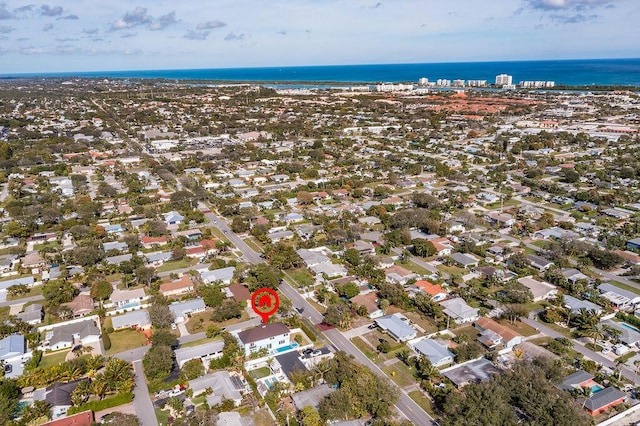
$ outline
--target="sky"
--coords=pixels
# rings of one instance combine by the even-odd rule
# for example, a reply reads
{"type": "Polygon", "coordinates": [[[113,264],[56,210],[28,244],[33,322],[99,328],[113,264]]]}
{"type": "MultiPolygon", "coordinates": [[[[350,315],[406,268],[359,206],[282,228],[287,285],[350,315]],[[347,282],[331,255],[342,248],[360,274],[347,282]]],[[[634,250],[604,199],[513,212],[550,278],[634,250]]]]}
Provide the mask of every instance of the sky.
{"type": "Polygon", "coordinates": [[[640,58],[640,0],[202,0],[60,0],[49,3],[0,0],[0,74],[61,72],[319,65],[451,62],[560,59],[623,58],[640,58]]]}

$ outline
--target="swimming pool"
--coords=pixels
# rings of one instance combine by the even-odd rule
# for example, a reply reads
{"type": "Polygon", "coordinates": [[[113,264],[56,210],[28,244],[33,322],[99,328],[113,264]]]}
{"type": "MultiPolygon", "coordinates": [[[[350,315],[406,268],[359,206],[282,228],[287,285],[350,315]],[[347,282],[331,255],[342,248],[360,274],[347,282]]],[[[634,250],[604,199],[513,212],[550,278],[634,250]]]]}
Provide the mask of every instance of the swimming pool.
{"type": "Polygon", "coordinates": [[[264,381],[266,385],[270,390],[274,384],[278,383],[278,380],[274,377],[270,377],[264,380],[264,381]]]}
{"type": "Polygon", "coordinates": [[[623,322],[619,324],[626,328],[636,332],[640,333],[640,330],[637,328],[627,323],[623,322]]]}
{"type": "Polygon", "coordinates": [[[278,353],[286,352],[296,348],[299,346],[298,343],[295,342],[291,344],[286,346],[275,349],[275,352],[278,353]]]}
{"type": "Polygon", "coordinates": [[[598,384],[595,384],[591,386],[591,392],[595,394],[596,393],[604,389],[605,388],[598,384]]]}

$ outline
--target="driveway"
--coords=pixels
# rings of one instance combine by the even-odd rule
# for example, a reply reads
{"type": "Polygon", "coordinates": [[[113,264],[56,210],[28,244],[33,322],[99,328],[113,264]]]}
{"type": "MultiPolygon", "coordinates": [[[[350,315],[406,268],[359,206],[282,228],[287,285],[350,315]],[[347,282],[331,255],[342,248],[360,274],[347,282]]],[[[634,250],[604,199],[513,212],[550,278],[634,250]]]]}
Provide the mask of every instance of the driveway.
{"type": "Polygon", "coordinates": [[[134,399],[133,401],[135,412],[142,426],[159,426],[155,415],[155,411],[152,403],[146,383],[142,365],[142,361],[138,360],[133,363],[135,375],[135,380],[134,399]]]}

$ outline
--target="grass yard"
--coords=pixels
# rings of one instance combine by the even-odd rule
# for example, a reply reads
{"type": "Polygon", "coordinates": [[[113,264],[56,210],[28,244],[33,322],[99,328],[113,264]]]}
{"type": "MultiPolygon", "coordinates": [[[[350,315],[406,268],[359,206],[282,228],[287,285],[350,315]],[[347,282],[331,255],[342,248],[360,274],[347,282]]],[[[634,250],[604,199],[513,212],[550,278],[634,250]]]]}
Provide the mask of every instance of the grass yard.
{"type": "Polygon", "coordinates": [[[157,272],[167,272],[172,271],[178,269],[182,269],[187,268],[196,264],[197,260],[195,259],[186,258],[176,261],[174,260],[166,262],[164,264],[157,268],[157,272]]]}
{"type": "Polygon", "coordinates": [[[186,324],[186,327],[189,333],[193,334],[196,333],[206,331],[209,325],[214,324],[221,328],[230,325],[249,320],[249,316],[245,310],[242,311],[240,318],[235,318],[222,322],[216,322],[211,319],[213,312],[211,311],[207,311],[196,314],[191,317],[186,324]]]}
{"type": "Polygon", "coordinates": [[[0,308],[0,321],[4,321],[9,319],[10,307],[11,306],[5,306],[0,308]]]}
{"type": "Polygon", "coordinates": [[[422,267],[412,261],[408,261],[410,262],[401,263],[397,263],[401,266],[402,266],[410,271],[420,275],[432,275],[433,273],[425,268],[422,267]]]}
{"type": "Polygon", "coordinates": [[[640,290],[627,284],[622,283],[617,281],[609,281],[609,283],[619,288],[632,292],[636,294],[640,294],[640,290]]]}
{"type": "Polygon", "coordinates": [[[45,368],[50,366],[57,365],[65,361],[66,357],[70,350],[63,350],[61,351],[55,352],[48,354],[44,353],[39,365],[39,367],[45,368]]]}
{"type": "Polygon", "coordinates": [[[426,334],[434,333],[438,331],[438,327],[430,320],[424,316],[416,312],[405,312],[404,315],[408,318],[415,324],[424,329],[426,334]]]}
{"type": "Polygon", "coordinates": [[[37,285],[30,288],[28,293],[20,295],[15,296],[8,294],[7,295],[7,300],[13,300],[42,295],[42,285],[37,285]]]}
{"type": "Polygon", "coordinates": [[[287,272],[290,277],[294,280],[294,286],[299,288],[302,287],[307,287],[312,286],[315,282],[315,280],[309,271],[305,268],[299,268],[287,272]]]}
{"type": "Polygon", "coordinates": [[[196,346],[215,341],[216,340],[220,340],[219,338],[213,339],[215,338],[208,338],[206,337],[201,339],[189,342],[182,344],[180,344],[180,348],[191,347],[192,347],[196,346]]]}
{"type": "Polygon", "coordinates": [[[537,334],[538,332],[537,330],[525,323],[520,321],[513,322],[506,320],[499,320],[498,322],[503,325],[521,334],[525,337],[531,336],[537,334]]]}
{"type": "Polygon", "coordinates": [[[405,372],[400,367],[401,362],[397,362],[397,363],[383,367],[382,370],[399,386],[403,388],[411,385],[416,383],[413,377],[405,372]]]}
{"type": "Polygon", "coordinates": [[[531,244],[542,249],[545,249],[549,247],[552,243],[551,241],[541,240],[536,240],[532,242],[531,243],[531,244]]]}
{"type": "Polygon", "coordinates": [[[248,237],[242,240],[250,247],[250,248],[259,253],[263,252],[263,248],[251,237],[248,237]]]}
{"type": "Polygon", "coordinates": [[[559,326],[556,324],[544,323],[540,323],[562,334],[566,337],[571,339],[572,337],[570,329],[563,327],[559,326]]]}
{"type": "Polygon", "coordinates": [[[433,404],[430,399],[424,395],[421,391],[417,390],[408,393],[408,396],[412,399],[425,411],[432,416],[436,415],[433,404]]]}
{"type": "Polygon", "coordinates": [[[257,379],[263,378],[268,376],[271,374],[271,370],[267,367],[262,367],[257,369],[256,369],[249,372],[249,374],[252,378],[257,379]]]}
{"type": "Polygon", "coordinates": [[[169,411],[157,409],[156,408],[155,412],[158,423],[158,425],[162,426],[166,426],[170,423],[168,421],[169,415],[170,417],[169,411]]]}
{"type": "Polygon", "coordinates": [[[467,274],[468,272],[467,270],[456,266],[448,266],[442,264],[438,265],[437,264],[437,269],[442,272],[444,272],[450,275],[462,275],[460,276],[467,274]]]}
{"type": "Polygon", "coordinates": [[[363,340],[359,337],[354,337],[351,341],[366,357],[375,362],[379,361],[380,356],[363,340]]]}
{"type": "Polygon", "coordinates": [[[134,330],[119,330],[108,335],[111,341],[111,347],[106,354],[111,355],[115,354],[147,345],[147,339],[142,333],[134,330]]]}

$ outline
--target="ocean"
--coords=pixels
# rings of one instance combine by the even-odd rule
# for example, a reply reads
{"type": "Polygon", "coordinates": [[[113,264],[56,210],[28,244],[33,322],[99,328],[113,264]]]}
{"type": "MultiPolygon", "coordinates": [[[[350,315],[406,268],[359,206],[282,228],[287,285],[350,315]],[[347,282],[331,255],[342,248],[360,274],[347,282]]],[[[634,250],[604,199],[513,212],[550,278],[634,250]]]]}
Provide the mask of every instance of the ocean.
{"type": "Polygon", "coordinates": [[[290,82],[305,83],[316,82],[339,83],[416,82],[423,77],[433,81],[440,79],[487,80],[491,85],[498,74],[512,74],[514,84],[523,81],[554,81],[556,85],[577,86],[616,86],[620,85],[640,87],[640,58],[631,59],[548,60],[538,61],[483,62],[353,65],[273,67],[251,68],[157,70],[146,70],[33,74],[0,75],[0,77],[73,77],[158,79],[181,80],[208,80],[230,82],[270,82],[277,83],[290,82]]]}

